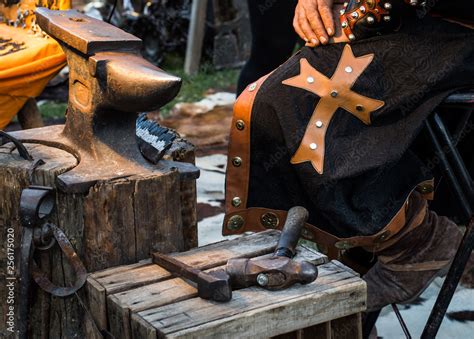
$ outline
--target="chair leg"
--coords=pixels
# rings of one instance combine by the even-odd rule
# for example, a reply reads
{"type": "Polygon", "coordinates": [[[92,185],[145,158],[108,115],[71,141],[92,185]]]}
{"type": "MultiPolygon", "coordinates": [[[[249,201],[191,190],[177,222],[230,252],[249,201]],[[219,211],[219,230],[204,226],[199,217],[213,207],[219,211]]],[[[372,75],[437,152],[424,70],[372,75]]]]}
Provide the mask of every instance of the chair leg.
{"type": "Polygon", "coordinates": [[[432,310],[421,337],[423,339],[428,339],[435,338],[457,287],[467,264],[474,247],[474,216],[470,222],[447,276],[444,282],[435,304],[432,310]]]}
{"type": "Polygon", "coordinates": [[[453,170],[447,158],[442,146],[439,141],[430,121],[426,119],[425,123],[425,127],[432,142],[437,156],[439,160],[439,165],[443,173],[449,181],[452,190],[455,195],[456,199],[459,203],[460,207],[465,218],[468,220],[472,217],[472,210],[469,202],[465,195],[463,190],[457,179],[453,170]]]}
{"type": "Polygon", "coordinates": [[[453,142],[453,138],[438,113],[435,113],[433,119],[434,124],[433,124],[436,131],[446,148],[446,152],[448,156],[451,160],[451,164],[457,177],[459,180],[461,185],[471,204],[474,203],[474,183],[468,170],[458,151],[453,142]]]}

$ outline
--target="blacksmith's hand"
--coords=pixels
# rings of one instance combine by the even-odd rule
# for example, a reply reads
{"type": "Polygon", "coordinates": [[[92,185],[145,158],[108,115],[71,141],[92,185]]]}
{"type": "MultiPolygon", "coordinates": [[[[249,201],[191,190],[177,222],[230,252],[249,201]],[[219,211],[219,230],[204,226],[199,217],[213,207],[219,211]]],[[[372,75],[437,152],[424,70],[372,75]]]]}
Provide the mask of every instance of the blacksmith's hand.
{"type": "Polygon", "coordinates": [[[295,14],[293,22],[294,29],[301,38],[306,41],[306,46],[313,47],[323,44],[323,45],[328,43],[331,36],[333,36],[335,32],[335,27],[332,10],[334,0],[299,0],[295,10],[295,14]]]}

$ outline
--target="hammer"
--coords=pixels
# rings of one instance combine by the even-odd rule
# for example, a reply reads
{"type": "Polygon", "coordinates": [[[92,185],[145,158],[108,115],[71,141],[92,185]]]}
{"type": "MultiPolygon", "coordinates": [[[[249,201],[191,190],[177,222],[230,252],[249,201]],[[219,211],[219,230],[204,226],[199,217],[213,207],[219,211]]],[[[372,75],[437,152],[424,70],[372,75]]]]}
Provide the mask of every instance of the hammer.
{"type": "Polygon", "coordinates": [[[245,287],[257,285],[270,290],[278,290],[287,288],[296,283],[307,284],[316,280],[318,273],[317,267],[308,261],[298,262],[291,259],[297,254],[295,249],[301,234],[302,228],[308,217],[308,212],[305,208],[297,206],[290,209],[277,246],[272,257],[268,258],[254,259],[245,258],[243,259],[229,259],[226,270],[231,279],[231,283],[233,287],[245,287]]]}
{"type": "Polygon", "coordinates": [[[229,259],[225,270],[217,270],[207,273],[189,266],[169,256],[159,253],[153,253],[153,262],[159,265],[177,276],[196,282],[199,297],[206,299],[223,302],[231,300],[232,296],[232,288],[242,288],[257,285],[270,290],[277,290],[286,288],[296,283],[306,284],[312,282],[317,278],[318,272],[316,266],[306,261],[298,262],[292,260],[296,253],[295,249],[301,234],[302,228],[308,217],[308,211],[302,207],[293,207],[289,212],[277,246],[272,257],[259,259],[229,259]]]}

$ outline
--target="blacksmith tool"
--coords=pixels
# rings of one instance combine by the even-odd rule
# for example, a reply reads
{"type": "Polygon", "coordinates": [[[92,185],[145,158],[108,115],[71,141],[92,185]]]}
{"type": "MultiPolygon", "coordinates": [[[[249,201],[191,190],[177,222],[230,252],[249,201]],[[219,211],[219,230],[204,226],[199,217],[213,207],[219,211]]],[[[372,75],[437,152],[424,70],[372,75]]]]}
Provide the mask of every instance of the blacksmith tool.
{"type": "Polygon", "coordinates": [[[303,227],[308,217],[308,211],[302,207],[293,207],[289,212],[277,246],[271,258],[253,259],[229,259],[225,270],[220,269],[206,273],[185,264],[169,256],[159,253],[153,253],[153,262],[164,268],[174,275],[190,280],[197,283],[199,297],[223,302],[231,300],[232,296],[232,288],[242,288],[256,285],[271,290],[277,290],[287,288],[296,283],[306,284],[312,282],[317,278],[318,272],[317,268],[309,262],[297,262],[291,259],[296,255],[296,248],[303,227]]]}
{"type": "Polygon", "coordinates": [[[85,284],[87,276],[87,271],[77,255],[69,241],[63,232],[56,226],[47,222],[47,218],[52,212],[55,206],[55,200],[54,191],[51,187],[35,186],[30,186],[22,191],[20,203],[20,219],[22,227],[21,249],[20,256],[20,289],[19,312],[19,337],[23,339],[28,337],[28,322],[31,276],[40,287],[45,291],[55,296],[60,297],[70,296],[76,292],[85,284]],[[70,287],[62,287],[54,285],[49,279],[45,273],[41,271],[33,258],[35,250],[45,251],[53,247],[57,242],[65,257],[72,267],[75,273],[76,279],[75,283],[70,287]]]}
{"type": "Polygon", "coordinates": [[[252,259],[247,258],[243,259],[232,259],[228,261],[226,270],[231,278],[231,283],[233,287],[245,287],[257,285],[270,290],[278,290],[287,288],[296,283],[307,284],[312,282],[317,278],[318,272],[317,267],[307,261],[297,262],[291,259],[297,254],[295,249],[301,234],[302,229],[308,217],[308,211],[302,207],[294,207],[289,210],[288,215],[277,246],[274,253],[270,258],[252,259]]]}
{"type": "MultiPolygon", "coordinates": [[[[173,99],[180,89],[181,79],[166,73],[141,57],[140,52],[142,40],[102,21],[91,18],[74,10],[62,11],[52,11],[45,8],[36,8],[36,19],[42,30],[60,43],[66,55],[69,68],[69,98],[65,125],[59,125],[14,132],[12,136],[25,143],[41,144],[61,149],[73,155],[77,160],[77,166],[58,176],[57,185],[65,193],[87,193],[97,182],[139,175],[149,175],[176,171],[182,180],[197,179],[200,171],[192,164],[163,160],[154,165],[143,157],[136,143],[136,120],[138,113],[155,111],[173,99]]],[[[139,137],[156,148],[158,160],[173,136],[165,130],[158,129],[159,134],[149,133],[142,129],[139,137]]]]}
{"type": "Polygon", "coordinates": [[[207,273],[189,266],[171,257],[160,253],[153,253],[153,261],[170,272],[175,275],[192,281],[197,284],[198,296],[204,299],[208,299],[221,302],[225,302],[231,300],[232,296],[232,288],[231,288],[229,275],[223,270],[218,270],[207,273]]]}

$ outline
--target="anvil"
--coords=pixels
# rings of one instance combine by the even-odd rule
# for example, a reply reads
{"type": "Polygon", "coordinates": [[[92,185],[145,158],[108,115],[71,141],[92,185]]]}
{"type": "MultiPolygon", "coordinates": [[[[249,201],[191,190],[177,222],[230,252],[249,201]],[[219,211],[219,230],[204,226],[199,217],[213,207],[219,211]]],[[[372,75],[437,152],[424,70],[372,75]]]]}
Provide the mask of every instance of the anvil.
{"type": "Polygon", "coordinates": [[[69,98],[65,124],[15,132],[11,134],[23,143],[36,143],[58,148],[67,151],[76,157],[78,163],[76,167],[58,176],[57,181],[59,189],[71,193],[86,193],[96,182],[130,176],[172,171],[179,171],[181,176],[188,179],[196,179],[199,175],[199,170],[191,164],[161,160],[156,166],[145,160],[140,152],[135,139],[136,118],[138,113],[156,110],[173,99],[180,89],[181,79],[165,72],[142,58],[140,54],[141,40],[111,25],[84,15],[74,10],[62,11],[53,11],[40,7],[36,11],[36,19],[41,28],[49,35],[60,43],[66,55],[69,68],[69,98]]]}

